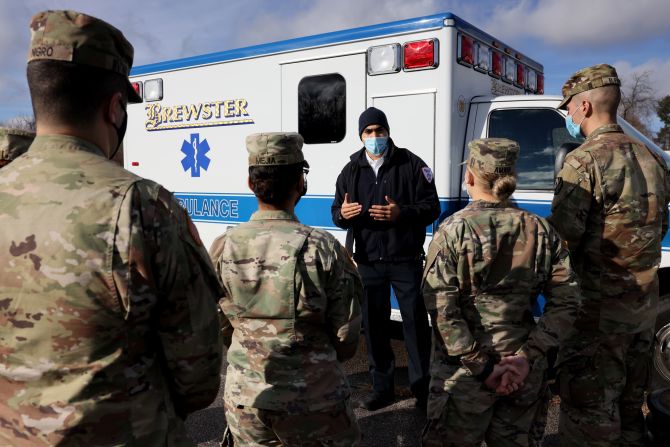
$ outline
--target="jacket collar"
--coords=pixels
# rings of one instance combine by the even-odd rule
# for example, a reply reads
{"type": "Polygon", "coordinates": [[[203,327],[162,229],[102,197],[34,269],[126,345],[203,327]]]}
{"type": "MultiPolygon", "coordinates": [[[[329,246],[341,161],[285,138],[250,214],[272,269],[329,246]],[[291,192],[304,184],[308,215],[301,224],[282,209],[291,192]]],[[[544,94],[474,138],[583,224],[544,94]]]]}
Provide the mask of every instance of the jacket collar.
{"type": "Polygon", "coordinates": [[[500,202],[492,202],[481,200],[475,200],[477,201],[470,202],[467,206],[467,208],[476,210],[481,209],[503,208],[507,208],[512,206],[509,200],[507,200],[500,202]]]}
{"type": "Polygon", "coordinates": [[[266,210],[262,211],[258,210],[253,213],[250,219],[251,221],[268,220],[292,220],[297,222],[298,220],[296,215],[283,210],[266,210]]]}
{"type": "Polygon", "coordinates": [[[607,124],[599,127],[595,130],[588,136],[587,140],[591,140],[597,137],[602,134],[606,133],[610,133],[614,132],[623,133],[623,129],[617,124],[607,124]]]}

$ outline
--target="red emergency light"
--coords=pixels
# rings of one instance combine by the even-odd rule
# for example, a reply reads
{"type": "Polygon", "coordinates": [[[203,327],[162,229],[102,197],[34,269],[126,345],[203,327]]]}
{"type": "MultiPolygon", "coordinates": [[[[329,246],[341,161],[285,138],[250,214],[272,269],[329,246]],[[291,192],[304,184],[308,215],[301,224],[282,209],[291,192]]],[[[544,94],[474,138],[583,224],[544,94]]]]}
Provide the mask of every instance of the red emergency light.
{"type": "Polygon", "coordinates": [[[517,72],[516,80],[515,84],[521,87],[525,87],[525,68],[522,64],[518,63],[516,64],[517,72]]]}
{"type": "Polygon", "coordinates": [[[429,40],[424,40],[405,43],[403,46],[403,65],[405,70],[413,70],[427,68],[435,68],[438,64],[438,46],[437,39],[427,39],[429,40]]]}
{"type": "Polygon", "coordinates": [[[537,75],[537,94],[544,94],[544,75],[539,73],[537,75]]]}
{"type": "Polygon", "coordinates": [[[491,51],[491,69],[489,74],[498,78],[502,76],[503,70],[503,58],[501,53],[497,51],[491,51]]]}
{"type": "Polygon", "coordinates": [[[473,39],[461,34],[458,38],[457,62],[468,66],[472,66],[474,62],[474,48],[473,39]]]}
{"type": "Polygon", "coordinates": [[[143,98],[142,85],[142,83],[140,82],[132,82],[131,84],[133,88],[140,98],[143,98]]]}

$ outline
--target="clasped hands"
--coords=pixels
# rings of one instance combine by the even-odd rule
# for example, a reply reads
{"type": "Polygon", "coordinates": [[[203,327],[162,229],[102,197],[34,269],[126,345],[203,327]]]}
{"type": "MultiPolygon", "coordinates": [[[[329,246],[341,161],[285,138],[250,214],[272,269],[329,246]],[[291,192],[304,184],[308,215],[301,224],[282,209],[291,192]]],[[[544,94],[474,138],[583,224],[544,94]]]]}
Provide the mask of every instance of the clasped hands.
{"type": "Polygon", "coordinates": [[[489,376],[484,381],[485,386],[494,391],[499,395],[504,396],[511,394],[521,388],[529,373],[530,368],[528,362],[525,357],[517,355],[503,357],[495,366],[493,370],[489,376]]]}
{"type": "MultiPolygon", "coordinates": [[[[370,215],[374,220],[383,221],[394,221],[400,216],[400,208],[398,204],[388,196],[384,196],[388,205],[372,205],[369,210],[370,215]]],[[[349,194],[345,193],[344,201],[341,206],[341,214],[343,218],[347,220],[357,216],[362,212],[362,205],[357,202],[350,202],[349,194]]]]}

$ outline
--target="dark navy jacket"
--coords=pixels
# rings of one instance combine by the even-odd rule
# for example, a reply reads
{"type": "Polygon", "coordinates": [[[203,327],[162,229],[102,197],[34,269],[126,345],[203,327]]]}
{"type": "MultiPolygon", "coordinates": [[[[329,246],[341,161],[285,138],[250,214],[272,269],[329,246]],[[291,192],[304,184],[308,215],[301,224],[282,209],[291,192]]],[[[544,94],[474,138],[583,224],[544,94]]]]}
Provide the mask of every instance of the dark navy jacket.
{"type": "Polygon", "coordinates": [[[407,149],[395,147],[390,138],[384,162],[376,177],[367,160],[364,148],[353,154],[337,179],[335,198],[331,208],[334,225],[347,230],[347,247],[352,250],[352,237],[355,242],[354,259],[358,262],[393,261],[408,261],[422,258],[426,227],[437,219],[440,213],[440,206],[432,172],[422,160],[407,149]],[[400,207],[400,217],[394,222],[382,222],[373,220],[368,213],[372,205],[387,205],[385,195],[396,201],[400,207]],[[345,193],[349,194],[350,202],[359,202],[362,206],[361,214],[346,221],[340,214],[341,205],[344,200],[345,193]]]}

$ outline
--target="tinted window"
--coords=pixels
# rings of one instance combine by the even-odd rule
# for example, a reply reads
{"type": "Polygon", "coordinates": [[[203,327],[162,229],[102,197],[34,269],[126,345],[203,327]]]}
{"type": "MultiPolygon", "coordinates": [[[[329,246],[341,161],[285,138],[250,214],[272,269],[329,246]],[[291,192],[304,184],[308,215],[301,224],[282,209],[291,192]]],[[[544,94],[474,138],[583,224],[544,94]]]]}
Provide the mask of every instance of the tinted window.
{"type": "Polygon", "coordinates": [[[516,189],[553,190],[555,151],[564,143],[576,142],[567,132],[563,115],[552,109],[510,109],[492,111],[489,120],[489,137],[500,137],[507,138],[517,141],[520,146],[520,155],[517,164],[518,181],[516,189]]]}
{"type": "Polygon", "coordinates": [[[301,80],[298,87],[299,132],[307,144],[336,143],[344,139],[346,131],[346,81],[340,74],[333,73],[324,75],[306,77],[301,80]]]}

